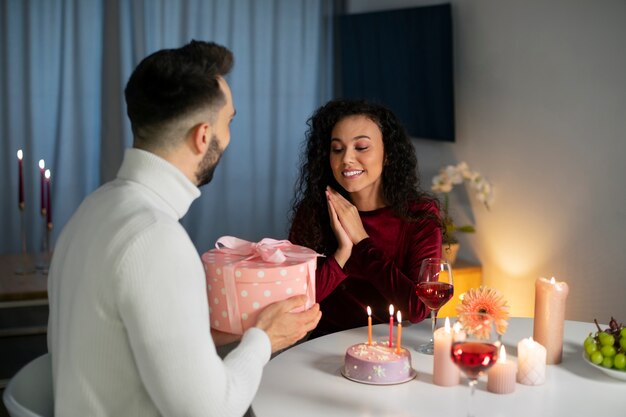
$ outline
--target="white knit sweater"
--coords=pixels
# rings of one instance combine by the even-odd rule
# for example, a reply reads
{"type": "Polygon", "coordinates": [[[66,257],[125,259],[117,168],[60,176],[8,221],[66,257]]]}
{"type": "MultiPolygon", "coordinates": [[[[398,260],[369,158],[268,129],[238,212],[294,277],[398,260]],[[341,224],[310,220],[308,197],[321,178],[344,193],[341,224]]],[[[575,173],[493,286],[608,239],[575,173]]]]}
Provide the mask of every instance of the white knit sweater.
{"type": "Polygon", "coordinates": [[[222,361],[218,355],[211,337],[203,266],[194,246],[178,221],[201,192],[175,166],[151,153],[136,149],[128,149],[116,179],[102,186],[85,200],[63,230],[55,248],[48,283],[50,308],[48,345],[52,356],[56,416],[87,416],[240,416],[248,409],[259,385],[263,367],[270,357],[271,349],[269,338],[261,329],[253,328],[245,333],[239,346],[222,361]]]}

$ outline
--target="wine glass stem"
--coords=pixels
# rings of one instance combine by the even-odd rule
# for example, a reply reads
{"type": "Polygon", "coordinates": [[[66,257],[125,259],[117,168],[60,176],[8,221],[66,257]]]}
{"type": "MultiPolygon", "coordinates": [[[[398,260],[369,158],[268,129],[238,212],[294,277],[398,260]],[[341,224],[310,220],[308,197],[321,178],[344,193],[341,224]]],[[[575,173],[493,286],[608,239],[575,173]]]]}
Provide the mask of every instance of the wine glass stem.
{"type": "Polygon", "coordinates": [[[475,387],[477,383],[477,379],[473,378],[469,379],[470,395],[468,403],[468,412],[467,417],[474,417],[473,406],[475,387]]]}
{"type": "Polygon", "coordinates": [[[431,319],[432,325],[431,342],[434,341],[434,334],[436,326],[437,312],[437,310],[431,309],[431,319]]]}

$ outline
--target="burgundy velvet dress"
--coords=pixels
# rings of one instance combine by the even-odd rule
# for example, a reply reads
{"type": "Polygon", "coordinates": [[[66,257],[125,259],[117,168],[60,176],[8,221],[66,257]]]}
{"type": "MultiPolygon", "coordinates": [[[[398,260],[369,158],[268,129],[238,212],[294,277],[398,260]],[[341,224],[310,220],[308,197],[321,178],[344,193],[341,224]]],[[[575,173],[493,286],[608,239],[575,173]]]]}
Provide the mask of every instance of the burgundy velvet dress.
{"type": "MultiPolygon", "coordinates": [[[[393,304],[396,310],[400,309],[403,318],[415,323],[420,321],[429,315],[429,310],[416,296],[414,287],[417,282],[420,265],[423,259],[441,256],[442,235],[436,221],[428,218],[414,222],[405,221],[397,217],[389,206],[369,212],[360,212],[361,220],[369,237],[354,246],[351,256],[342,269],[332,255],[319,258],[316,273],[316,299],[320,304],[322,315],[321,321],[310,337],[315,337],[351,328],[368,325],[366,309],[368,305],[372,308],[372,319],[375,324],[389,321],[389,304],[393,304]]],[[[292,243],[301,244],[294,232],[309,220],[296,215],[289,238],[292,243]]],[[[437,208],[430,203],[413,204],[412,211],[428,211],[438,215],[437,208]]]]}

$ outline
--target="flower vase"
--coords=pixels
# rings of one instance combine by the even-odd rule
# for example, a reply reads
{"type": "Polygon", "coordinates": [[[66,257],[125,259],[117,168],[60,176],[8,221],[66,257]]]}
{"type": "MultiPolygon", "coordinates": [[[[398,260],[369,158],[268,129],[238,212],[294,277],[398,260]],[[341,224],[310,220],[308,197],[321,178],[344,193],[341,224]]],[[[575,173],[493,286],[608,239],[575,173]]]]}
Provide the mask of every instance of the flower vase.
{"type": "Polygon", "coordinates": [[[442,248],[442,257],[445,258],[450,265],[454,265],[456,260],[457,254],[460,247],[460,245],[457,241],[457,243],[443,243],[442,248]]]}

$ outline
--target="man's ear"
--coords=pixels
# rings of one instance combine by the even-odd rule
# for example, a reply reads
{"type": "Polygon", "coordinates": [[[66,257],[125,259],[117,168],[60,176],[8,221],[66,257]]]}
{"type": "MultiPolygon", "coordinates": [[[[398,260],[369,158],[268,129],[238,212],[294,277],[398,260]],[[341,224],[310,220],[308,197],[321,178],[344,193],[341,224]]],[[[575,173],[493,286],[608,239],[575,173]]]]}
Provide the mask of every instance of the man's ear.
{"type": "Polygon", "coordinates": [[[195,153],[204,154],[210,142],[212,131],[211,126],[207,123],[200,123],[193,128],[191,133],[192,141],[191,140],[192,149],[195,153]]]}

